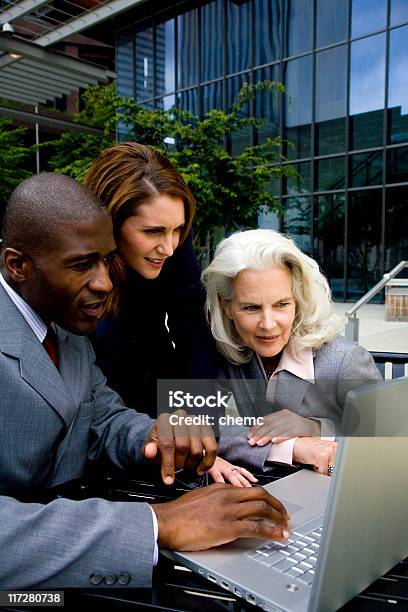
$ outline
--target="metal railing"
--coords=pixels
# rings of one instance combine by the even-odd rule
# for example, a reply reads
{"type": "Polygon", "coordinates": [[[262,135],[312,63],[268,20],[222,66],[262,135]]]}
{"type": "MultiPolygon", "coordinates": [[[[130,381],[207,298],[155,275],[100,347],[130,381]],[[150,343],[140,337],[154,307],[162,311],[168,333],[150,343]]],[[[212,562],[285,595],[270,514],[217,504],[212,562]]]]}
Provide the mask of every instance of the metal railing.
{"type": "Polygon", "coordinates": [[[379,352],[375,351],[370,351],[378,369],[385,380],[390,380],[401,377],[408,377],[408,353],[379,352]]]}
{"type": "Polygon", "coordinates": [[[396,276],[406,267],[408,267],[408,261],[402,261],[390,271],[382,276],[384,277],[373,287],[344,314],[347,319],[345,327],[345,337],[353,342],[358,343],[359,337],[359,320],[355,313],[366,304],[378,293],[385,287],[388,282],[396,276]]]}

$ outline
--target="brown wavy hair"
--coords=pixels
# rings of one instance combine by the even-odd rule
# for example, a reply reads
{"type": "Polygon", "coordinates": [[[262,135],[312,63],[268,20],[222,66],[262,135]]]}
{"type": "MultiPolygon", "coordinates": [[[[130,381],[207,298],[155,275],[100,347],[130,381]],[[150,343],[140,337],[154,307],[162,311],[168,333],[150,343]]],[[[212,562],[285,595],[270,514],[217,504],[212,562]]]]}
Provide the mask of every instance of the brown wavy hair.
{"type": "MultiPolygon", "coordinates": [[[[173,198],[179,198],[184,202],[185,222],[181,235],[180,244],[184,241],[190,231],[195,211],[195,199],[181,175],[168,159],[150,146],[132,142],[124,142],[103,150],[92,164],[85,177],[84,184],[95,193],[111,214],[115,239],[118,237],[121,228],[126,219],[137,214],[138,208],[153,198],[163,194],[173,198]]],[[[110,273],[114,288],[108,300],[106,312],[111,316],[115,316],[118,312],[121,288],[126,277],[125,266],[118,255],[110,264],[110,273]]]]}

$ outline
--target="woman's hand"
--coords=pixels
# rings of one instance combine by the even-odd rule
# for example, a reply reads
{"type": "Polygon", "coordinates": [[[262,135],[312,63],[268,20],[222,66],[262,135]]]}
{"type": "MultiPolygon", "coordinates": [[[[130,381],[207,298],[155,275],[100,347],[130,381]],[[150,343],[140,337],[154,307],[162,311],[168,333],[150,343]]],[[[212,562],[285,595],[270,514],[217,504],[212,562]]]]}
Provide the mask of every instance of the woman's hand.
{"type": "Polygon", "coordinates": [[[329,465],[333,466],[335,461],[337,446],[337,442],[322,440],[320,438],[300,437],[295,441],[293,452],[293,460],[302,464],[313,465],[315,471],[322,474],[328,475],[328,467],[329,465]]]}
{"type": "Polygon", "coordinates": [[[287,409],[284,409],[277,412],[266,415],[263,419],[263,424],[252,427],[247,434],[249,444],[252,446],[256,445],[263,446],[270,442],[281,442],[283,438],[291,438],[301,436],[320,436],[321,425],[319,421],[307,418],[297,414],[287,409]]]}
{"type": "Polygon", "coordinates": [[[227,461],[219,457],[217,457],[212,468],[208,470],[208,472],[214,481],[222,483],[228,482],[237,487],[243,487],[247,488],[252,486],[250,482],[255,483],[259,481],[246,469],[238,466],[233,465],[227,461]]]}

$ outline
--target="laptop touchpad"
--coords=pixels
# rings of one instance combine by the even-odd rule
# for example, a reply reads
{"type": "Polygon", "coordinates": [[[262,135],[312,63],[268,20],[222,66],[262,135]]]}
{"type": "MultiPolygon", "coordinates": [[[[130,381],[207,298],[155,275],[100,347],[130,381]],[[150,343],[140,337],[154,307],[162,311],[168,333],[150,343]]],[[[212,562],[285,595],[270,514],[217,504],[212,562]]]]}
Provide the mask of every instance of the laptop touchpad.
{"type": "Polygon", "coordinates": [[[296,513],[304,508],[303,506],[300,506],[283,498],[284,497],[280,496],[279,500],[284,506],[291,516],[291,517],[296,513]]]}

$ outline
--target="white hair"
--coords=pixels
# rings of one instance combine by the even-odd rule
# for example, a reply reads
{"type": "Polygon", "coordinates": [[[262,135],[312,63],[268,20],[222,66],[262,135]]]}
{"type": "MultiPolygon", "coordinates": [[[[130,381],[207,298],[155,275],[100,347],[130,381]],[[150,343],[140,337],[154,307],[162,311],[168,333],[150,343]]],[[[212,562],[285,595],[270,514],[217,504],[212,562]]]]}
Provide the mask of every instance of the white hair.
{"type": "Polygon", "coordinates": [[[267,229],[257,229],[237,232],[222,241],[217,248],[212,263],[202,272],[202,279],[207,290],[206,311],[218,349],[231,363],[242,364],[250,360],[253,353],[242,341],[236,331],[234,322],[229,319],[222,306],[221,300],[231,301],[234,293],[234,280],[243,269],[266,270],[275,265],[285,268],[291,274],[293,295],[296,307],[295,317],[288,345],[289,350],[294,354],[305,348],[319,349],[322,344],[331,340],[340,331],[341,325],[339,320],[333,313],[331,293],[327,280],[322,274],[316,261],[302,252],[291,239],[276,231],[267,229]]]}

